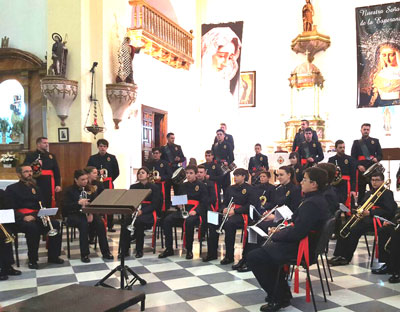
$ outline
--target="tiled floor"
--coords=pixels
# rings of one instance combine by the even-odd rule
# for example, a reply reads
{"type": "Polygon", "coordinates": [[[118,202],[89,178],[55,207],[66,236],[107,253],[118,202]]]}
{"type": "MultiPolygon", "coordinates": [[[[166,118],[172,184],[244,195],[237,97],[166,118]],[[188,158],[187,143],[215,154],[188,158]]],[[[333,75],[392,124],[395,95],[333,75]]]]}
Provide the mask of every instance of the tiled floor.
{"type": "MultiPolygon", "coordinates": [[[[131,257],[127,258],[126,264],[148,282],[144,287],[136,283],[132,288],[146,292],[146,311],[186,311],[259,311],[260,305],[264,303],[265,294],[260,288],[252,273],[240,273],[231,270],[231,266],[221,266],[217,260],[204,264],[199,257],[199,245],[194,243],[194,260],[185,260],[181,249],[177,250],[175,256],[164,259],[157,259],[158,252],[162,250],[158,240],[158,250],[155,255],[150,251],[151,233],[147,233],[145,243],[147,247],[143,258],[137,260],[131,257]]],[[[388,276],[372,275],[368,267],[369,259],[364,242],[361,242],[351,265],[332,268],[334,282],[330,283],[332,295],[327,297],[328,301],[324,303],[318,276],[318,272],[315,266],[311,268],[311,278],[316,295],[318,310],[327,312],[342,311],[383,311],[387,312],[400,311],[400,284],[391,284],[387,282],[388,276]]],[[[46,264],[46,252],[43,242],[40,249],[40,269],[35,271],[27,268],[26,244],[20,234],[20,253],[22,275],[0,283],[0,305],[4,306],[75,283],[93,285],[117,265],[118,261],[103,261],[99,250],[92,250],[91,263],[85,264],[80,261],[78,240],[73,241],[70,261],[66,256],[66,243],[63,244],[63,258],[67,261],[61,266],[46,264]]],[[[304,273],[300,273],[300,294],[294,294],[293,305],[281,311],[313,311],[312,303],[305,302],[304,273]]],[[[113,255],[117,254],[119,233],[109,234],[109,241],[113,255]]],[[[241,249],[240,238],[238,234],[236,253],[237,261],[240,257],[241,249]]],[[[115,275],[108,283],[118,286],[119,278],[115,275]]],[[[139,311],[138,305],[127,311],[139,311]]],[[[331,241],[331,250],[335,243],[331,241]]],[[[206,243],[202,251],[206,251],[206,243]]]]}

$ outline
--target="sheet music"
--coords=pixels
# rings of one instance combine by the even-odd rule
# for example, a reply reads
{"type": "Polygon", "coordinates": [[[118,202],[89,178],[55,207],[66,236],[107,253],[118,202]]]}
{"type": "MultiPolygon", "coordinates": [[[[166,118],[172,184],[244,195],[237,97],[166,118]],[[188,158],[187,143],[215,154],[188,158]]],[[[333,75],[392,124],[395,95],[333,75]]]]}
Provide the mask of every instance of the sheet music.
{"type": "Polygon", "coordinates": [[[12,209],[8,209],[6,210],[0,210],[0,223],[2,224],[11,223],[15,223],[15,219],[14,210],[12,209]]]}
{"type": "Polygon", "coordinates": [[[256,226],[248,226],[248,234],[249,232],[248,241],[250,243],[257,243],[257,235],[259,235],[264,238],[268,238],[267,232],[266,234],[261,228],[260,228],[256,226]]]}
{"type": "Polygon", "coordinates": [[[350,212],[350,209],[342,203],[339,204],[339,209],[343,212],[350,212]]]}
{"type": "Polygon", "coordinates": [[[48,208],[44,209],[40,209],[38,212],[38,217],[49,216],[53,216],[57,214],[58,208],[48,208]]]}
{"type": "Polygon", "coordinates": [[[188,200],[187,195],[177,195],[172,197],[172,205],[175,206],[179,205],[183,205],[187,204],[188,200]]]}
{"type": "Polygon", "coordinates": [[[278,222],[283,219],[289,220],[290,219],[291,219],[293,213],[292,212],[289,207],[288,207],[285,205],[282,206],[277,208],[275,212],[275,215],[274,222],[278,222]]]}
{"type": "Polygon", "coordinates": [[[218,212],[208,211],[207,212],[207,222],[210,224],[218,225],[219,223],[219,216],[218,212]]]}

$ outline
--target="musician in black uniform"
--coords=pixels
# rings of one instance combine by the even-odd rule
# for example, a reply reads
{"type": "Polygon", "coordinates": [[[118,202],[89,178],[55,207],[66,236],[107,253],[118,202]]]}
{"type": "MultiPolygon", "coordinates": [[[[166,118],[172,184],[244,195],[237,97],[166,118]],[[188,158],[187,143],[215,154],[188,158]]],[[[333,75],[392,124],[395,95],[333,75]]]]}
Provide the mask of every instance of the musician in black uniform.
{"type": "Polygon", "coordinates": [[[351,151],[351,155],[357,162],[357,171],[356,175],[358,180],[358,203],[360,204],[364,197],[365,192],[368,181],[363,175],[366,170],[374,164],[382,160],[382,152],[380,144],[378,139],[369,136],[370,132],[371,125],[368,123],[364,123],[361,127],[362,138],[358,140],[354,140],[351,151]]]}
{"type": "Polygon", "coordinates": [[[340,168],[341,175],[342,179],[339,183],[334,185],[335,188],[338,195],[339,202],[343,203],[351,210],[351,197],[356,197],[356,191],[355,193],[356,185],[356,161],[350,156],[345,154],[345,143],[341,140],[337,140],[335,143],[335,147],[337,154],[329,158],[328,162],[331,163],[340,168]]]}
{"type": "Polygon", "coordinates": [[[201,165],[205,167],[206,173],[206,179],[214,183],[215,191],[216,196],[217,200],[215,208],[219,211],[219,207],[221,204],[221,197],[220,195],[223,181],[225,179],[222,171],[221,168],[214,159],[214,155],[212,151],[210,150],[206,150],[205,152],[205,156],[206,162],[201,164],[201,165]]]}
{"type": "Polygon", "coordinates": [[[234,178],[235,184],[227,188],[226,196],[224,196],[223,212],[224,216],[228,213],[228,218],[223,226],[225,233],[225,240],[226,252],[225,256],[220,263],[224,265],[234,262],[234,248],[237,229],[243,228],[244,234],[244,241],[246,241],[247,235],[247,227],[249,216],[249,206],[251,205],[256,206],[257,201],[254,187],[245,182],[246,177],[248,177],[248,173],[244,168],[239,168],[234,171],[234,178]],[[232,199],[231,209],[228,211],[228,206],[232,199]]]}
{"type": "Polygon", "coordinates": [[[121,229],[121,239],[120,243],[121,247],[121,252],[124,252],[124,255],[129,255],[129,251],[131,236],[133,236],[133,232],[136,238],[136,253],[135,257],[139,258],[143,257],[144,233],[145,228],[150,228],[155,225],[157,219],[156,212],[160,204],[161,199],[158,187],[154,184],[149,182],[149,170],[143,166],[137,172],[137,178],[138,182],[130,186],[130,189],[150,189],[151,193],[142,201],[141,208],[137,210],[137,214],[136,219],[133,225],[135,231],[129,231],[127,227],[132,224],[133,218],[136,213],[131,216],[124,218],[124,222],[121,229]]]}
{"type": "Polygon", "coordinates": [[[297,182],[299,183],[302,181],[303,177],[303,170],[302,166],[300,162],[300,157],[298,153],[296,152],[291,152],[289,155],[290,166],[293,168],[296,178],[297,182]]]}
{"type": "Polygon", "coordinates": [[[182,184],[179,189],[179,195],[187,195],[188,203],[183,207],[179,207],[179,210],[166,216],[163,223],[163,228],[165,236],[165,242],[166,248],[159,256],[159,258],[164,258],[173,255],[174,253],[172,245],[173,244],[172,233],[172,227],[181,225],[183,222],[184,234],[184,244],[187,250],[186,259],[192,259],[193,257],[192,249],[193,245],[194,227],[202,222],[202,217],[204,214],[208,200],[207,189],[203,182],[196,181],[197,167],[189,165],[185,168],[187,182],[182,184]],[[185,211],[188,213],[188,217],[184,219],[181,211],[185,211]]]}
{"type": "Polygon", "coordinates": [[[298,152],[300,157],[301,165],[306,168],[310,167],[324,159],[323,151],[322,150],[321,143],[312,139],[312,128],[306,128],[304,133],[305,137],[305,141],[302,142],[299,146],[298,152]]]}
{"type": "MultiPolygon", "coordinates": [[[[40,189],[32,176],[32,168],[28,165],[23,165],[16,168],[17,174],[20,180],[19,182],[7,186],[5,196],[5,206],[6,208],[15,210],[16,231],[25,233],[28,249],[28,267],[31,269],[38,269],[38,251],[41,235],[46,234],[49,230],[49,226],[45,227],[41,218],[37,216],[42,198],[40,189]]],[[[63,264],[64,260],[59,257],[61,253],[61,242],[60,223],[51,219],[52,227],[57,230],[58,234],[54,236],[49,236],[48,243],[48,263],[63,264]]]]}
{"type": "MultiPolygon", "coordinates": [[[[225,134],[224,130],[220,129],[216,131],[217,137],[217,142],[213,144],[211,149],[214,155],[214,158],[219,166],[228,166],[233,163],[234,159],[233,149],[231,144],[225,140],[225,134]]],[[[231,180],[230,175],[230,171],[224,175],[224,177],[221,186],[223,190],[224,196],[226,193],[226,189],[230,184],[231,180]]]]}
{"type": "MultiPolygon", "coordinates": [[[[395,200],[394,202],[393,192],[387,188],[374,205],[371,210],[363,212],[363,217],[351,230],[349,235],[347,238],[343,238],[339,235],[334,253],[334,257],[329,260],[329,263],[334,266],[339,265],[346,265],[351,261],[360,237],[367,232],[374,231],[374,216],[377,215],[389,220],[393,218],[397,207],[395,200]]],[[[364,202],[368,200],[370,196],[376,192],[378,188],[384,184],[384,177],[383,173],[376,172],[371,175],[371,182],[372,186],[371,191],[367,192],[364,198],[364,202]]]]}
{"type": "Polygon", "coordinates": [[[268,158],[267,156],[262,154],[261,151],[261,144],[257,143],[254,148],[255,148],[255,156],[251,157],[249,161],[248,170],[251,175],[251,179],[252,185],[258,184],[259,182],[258,176],[261,171],[268,171],[269,169],[268,162],[268,158]]]}
{"type": "MultiPolygon", "coordinates": [[[[119,175],[119,167],[118,162],[115,156],[107,152],[109,146],[109,142],[104,139],[99,139],[97,142],[98,152],[97,154],[91,155],[88,161],[87,166],[91,166],[96,167],[100,175],[106,189],[113,189],[114,185],[113,183],[119,175]]],[[[107,215],[107,226],[109,232],[116,232],[113,228],[113,214],[109,214],[111,215],[107,215]]]]}
{"type": "Polygon", "coordinates": [[[386,274],[388,273],[393,275],[388,279],[389,283],[400,283],[400,217],[400,213],[398,209],[397,215],[391,220],[384,221],[382,227],[378,231],[379,259],[379,263],[384,263],[381,267],[376,269],[372,269],[372,274],[386,274]]]}
{"type": "Polygon", "coordinates": [[[56,207],[56,203],[55,194],[62,190],[61,185],[61,180],[59,167],[56,159],[54,154],[48,152],[49,147],[49,143],[47,137],[39,137],[36,141],[37,147],[36,151],[32,151],[27,153],[24,163],[24,165],[30,165],[37,160],[41,165],[41,174],[37,178],[34,171],[34,176],[41,191],[42,195],[43,203],[42,201],[43,207],[49,208],[52,207],[56,207]]]}
{"type": "MultiPolygon", "coordinates": [[[[181,146],[174,143],[175,141],[175,137],[174,133],[167,133],[167,144],[161,147],[161,159],[166,161],[169,165],[172,175],[180,166],[180,164],[186,161],[186,159],[183,153],[181,146]]],[[[165,183],[166,205],[167,210],[171,205],[171,199],[170,195],[171,191],[171,186],[173,186],[174,194],[178,194],[179,190],[179,186],[173,183],[169,180],[165,183]]]]}
{"type": "MultiPolygon", "coordinates": [[[[21,275],[21,271],[15,270],[12,266],[14,262],[12,247],[12,243],[5,243],[6,236],[4,232],[0,229],[0,281],[7,280],[8,276],[12,276],[21,275]]],[[[0,210],[5,209],[5,191],[0,188],[0,210]]],[[[3,224],[4,229],[8,234],[12,235],[13,231],[15,230],[13,224],[3,224]]]]}
{"type": "MultiPolygon", "coordinates": [[[[294,139],[292,148],[292,152],[298,152],[299,147],[301,144],[301,143],[305,141],[305,129],[309,127],[309,121],[307,120],[301,120],[301,127],[297,133],[296,134],[294,139]]],[[[312,130],[312,140],[316,142],[318,141],[318,136],[315,130],[312,130]]]]}
{"type": "Polygon", "coordinates": [[[84,170],[75,170],[74,175],[74,184],[67,188],[64,194],[62,205],[63,215],[66,219],[67,225],[79,228],[79,233],[80,245],[81,261],[85,263],[90,262],[89,254],[90,254],[88,241],[89,223],[93,222],[99,241],[100,249],[102,253],[103,259],[112,260],[113,258],[110,252],[107,240],[104,223],[99,215],[95,214],[85,214],[81,209],[88,205],[97,195],[97,190],[94,185],[88,185],[88,177],[84,170]]]}
{"type": "Polygon", "coordinates": [[[299,242],[308,235],[310,242],[310,252],[315,248],[315,243],[318,238],[318,233],[329,218],[329,213],[326,202],[322,194],[327,181],[327,175],[325,171],[319,168],[309,168],[305,170],[304,177],[301,184],[305,197],[302,203],[294,213],[292,217],[293,225],[279,231],[271,230],[270,235],[274,233],[269,243],[250,252],[247,258],[248,264],[260,285],[268,295],[268,303],[260,307],[260,311],[276,311],[290,305],[291,293],[283,271],[282,269],[280,272],[277,289],[275,289],[277,275],[280,265],[284,264],[288,261],[297,257],[299,246],[299,242]]]}
{"type": "MultiPolygon", "coordinates": [[[[220,123],[220,129],[221,129],[225,132],[225,136],[224,140],[231,144],[232,148],[232,152],[234,149],[234,141],[233,136],[227,133],[227,125],[224,123],[220,123]]],[[[214,140],[214,144],[217,143],[218,140],[217,135],[214,140]]]]}

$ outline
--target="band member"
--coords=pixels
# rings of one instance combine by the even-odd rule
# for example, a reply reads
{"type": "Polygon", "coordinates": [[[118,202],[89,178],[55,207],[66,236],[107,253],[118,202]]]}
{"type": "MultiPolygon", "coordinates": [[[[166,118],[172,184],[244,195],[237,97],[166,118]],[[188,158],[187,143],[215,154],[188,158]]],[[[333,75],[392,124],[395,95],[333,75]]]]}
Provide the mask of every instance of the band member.
{"type": "MultiPolygon", "coordinates": [[[[180,166],[180,164],[186,161],[186,159],[183,153],[181,146],[175,144],[175,137],[174,133],[168,133],[166,137],[167,137],[167,144],[161,147],[161,159],[166,161],[169,165],[171,172],[174,173],[180,166]]],[[[168,179],[165,185],[166,203],[166,209],[170,209],[169,208],[171,204],[171,199],[170,195],[171,191],[171,186],[173,186],[174,194],[178,194],[179,190],[178,185],[173,184],[168,179]]]]}
{"type": "MultiPolygon", "coordinates": [[[[189,166],[185,168],[187,181],[181,185],[179,195],[187,195],[188,202],[177,211],[166,216],[163,223],[163,227],[165,238],[166,249],[159,255],[159,258],[164,258],[173,255],[174,253],[172,245],[173,244],[172,233],[172,227],[181,225],[183,222],[184,240],[184,247],[187,251],[186,255],[186,259],[192,259],[193,257],[192,249],[193,245],[194,227],[201,224],[208,198],[206,186],[201,182],[197,181],[196,176],[198,172],[197,167],[193,166],[189,166]],[[189,214],[185,219],[184,214],[189,214]]],[[[199,228],[200,231],[201,226],[199,228]]]]}
{"type": "MultiPolygon", "coordinates": [[[[259,175],[260,179],[260,183],[253,188],[256,194],[257,204],[256,208],[260,216],[262,216],[275,206],[274,197],[276,187],[268,182],[271,176],[269,172],[263,171],[259,175]]],[[[257,247],[260,244],[251,244],[247,240],[242,254],[242,258],[236,265],[232,265],[232,269],[236,270],[239,272],[246,272],[250,270],[247,265],[246,257],[249,252],[257,247]]],[[[257,219],[259,219],[254,215],[258,213],[253,212],[253,216],[257,219]]]]}
{"type": "Polygon", "coordinates": [[[121,251],[125,255],[129,255],[129,250],[131,238],[133,235],[133,231],[136,239],[136,258],[143,258],[144,234],[145,228],[150,228],[156,225],[157,217],[156,212],[161,199],[158,188],[155,184],[149,183],[149,171],[147,168],[143,167],[137,171],[137,178],[138,182],[130,186],[130,189],[150,189],[151,193],[143,200],[140,206],[135,213],[127,218],[125,216],[121,231],[121,251]],[[128,231],[128,226],[133,225],[128,231]],[[136,219],[132,225],[133,218],[136,219]]]}
{"type": "MultiPolygon", "coordinates": [[[[234,149],[234,141],[233,136],[227,133],[227,125],[224,123],[220,123],[220,129],[221,129],[225,132],[225,136],[224,140],[231,144],[232,148],[232,152],[234,149]]],[[[218,140],[217,135],[214,140],[214,144],[217,143],[218,140]]]]}
{"type": "Polygon", "coordinates": [[[88,175],[82,170],[75,170],[74,175],[74,184],[66,189],[64,194],[62,206],[63,208],[63,215],[66,219],[67,224],[70,226],[77,227],[79,231],[81,261],[85,263],[90,262],[89,253],[90,255],[88,239],[89,223],[93,222],[99,241],[100,249],[102,253],[103,259],[113,260],[113,257],[110,252],[105,230],[104,224],[100,216],[96,214],[87,214],[81,211],[87,205],[96,197],[96,189],[94,186],[88,185],[88,175]]]}
{"type": "MultiPolygon", "coordinates": [[[[230,143],[225,140],[225,134],[224,130],[220,129],[216,131],[217,138],[217,142],[212,146],[212,151],[214,155],[216,161],[219,166],[228,166],[233,163],[234,159],[233,149],[230,143]]],[[[230,177],[230,172],[227,172],[224,176],[224,178],[221,186],[223,190],[224,195],[226,194],[226,190],[230,183],[231,182],[230,177]]]]}
{"type": "Polygon", "coordinates": [[[301,165],[307,168],[312,166],[323,160],[324,156],[320,142],[313,140],[312,133],[312,128],[306,128],[304,132],[305,141],[300,144],[298,151],[301,161],[301,165]]]}
{"type": "Polygon", "coordinates": [[[371,125],[368,123],[364,123],[361,127],[362,138],[358,140],[354,140],[351,151],[351,155],[357,162],[357,167],[356,178],[358,181],[356,185],[356,193],[358,187],[358,203],[360,204],[364,197],[365,192],[366,188],[367,180],[363,175],[364,172],[375,163],[379,162],[382,158],[382,152],[380,144],[378,139],[369,136],[370,132],[371,125]]]}
{"type": "Polygon", "coordinates": [[[342,180],[336,184],[334,181],[334,186],[338,195],[339,202],[343,203],[351,210],[351,196],[356,197],[356,191],[355,193],[356,185],[356,163],[352,157],[345,154],[345,143],[341,140],[337,140],[335,143],[335,147],[337,154],[329,158],[328,162],[331,163],[340,168],[340,171],[342,180]]]}
{"type": "Polygon", "coordinates": [[[220,195],[223,181],[225,179],[222,171],[221,168],[214,159],[214,155],[212,151],[210,150],[206,150],[205,155],[206,162],[202,164],[201,165],[205,167],[206,173],[206,180],[212,181],[214,183],[215,193],[217,200],[215,208],[218,211],[221,204],[221,197],[220,195]]]}
{"type": "MultiPolygon", "coordinates": [[[[305,141],[305,129],[309,127],[309,121],[307,120],[301,120],[301,126],[299,130],[296,134],[294,139],[292,148],[292,152],[298,152],[299,146],[300,148],[301,143],[305,141]]],[[[315,130],[312,130],[312,140],[316,142],[318,141],[318,136],[315,130]]]]}
{"type": "MultiPolygon", "coordinates": [[[[89,189],[94,190],[93,194],[92,195],[92,200],[94,200],[97,196],[101,194],[104,189],[104,184],[98,180],[98,171],[95,167],[91,166],[87,166],[84,170],[88,177],[88,183],[89,189]]],[[[96,233],[95,224],[96,223],[93,222],[89,223],[89,244],[95,244],[95,237],[96,233]]],[[[102,222],[106,222],[103,218],[101,215],[102,222]]]]}
{"type": "Polygon", "coordinates": [[[253,185],[257,183],[255,182],[258,181],[258,176],[261,171],[268,171],[269,169],[268,162],[268,158],[267,156],[262,154],[261,151],[261,144],[257,143],[255,146],[255,156],[251,157],[249,162],[248,169],[248,170],[251,175],[251,180],[253,185]]]}
{"type": "MultiPolygon", "coordinates": [[[[96,167],[100,175],[100,181],[104,182],[104,187],[107,189],[113,189],[114,185],[113,183],[119,175],[119,167],[118,162],[115,156],[107,152],[109,146],[109,142],[104,139],[99,139],[97,142],[98,153],[90,156],[88,161],[87,166],[91,166],[96,167]]],[[[107,215],[107,226],[109,232],[116,232],[113,228],[113,215],[107,215]]]]}
{"type": "Polygon", "coordinates": [[[271,229],[270,234],[274,233],[269,243],[250,252],[247,258],[248,264],[253,273],[260,285],[268,295],[267,299],[268,303],[260,307],[260,311],[276,311],[290,305],[291,294],[290,289],[286,280],[284,270],[280,271],[279,278],[277,275],[280,265],[284,264],[291,259],[296,259],[298,253],[300,241],[308,235],[310,242],[310,251],[318,238],[318,233],[324,224],[329,218],[329,213],[326,202],[322,194],[327,181],[326,171],[319,168],[309,168],[305,170],[304,177],[301,183],[302,192],[306,195],[301,205],[294,213],[292,217],[293,225],[285,228],[281,230],[271,229]],[[278,288],[275,287],[278,282],[278,288]]]}
{"type": "Polygon", "coordinates": [[[54,154],[48,152],[49,147],[49,143],[47,137],[39,137],[36,141],[37,148],[36,151],[28,152],[24,161],[24,165],[31,165],[36,162],[40,163],[41,168],[41,172],[39,176],[36,175],[40,173],[33,172],[34,176],[36,180],[38,186],[42,192],[43,206],[48,208],[52,207],[56,207],[56,203],[55,194],[62,190],[61,185],[61,180],[59,167],[56,159],[54,154]]]}
{"type": "Polygon", "coordinates": [[[160,207],[157,207],[157,214],[161,216],[161,212],[165,212],[166,208],[166,184],[170,179],[172,175],[171,167],[169,165],[167,161],[161,159],[161,149],[157,147],[152,149],[152,160],[148,162],[147,167],[153,173],[153,177],[154,181],[160,192],[162,197],[161,199],[161,203],[160,207]],[[154,175],[155,172],[159,172],[157,176],[154,175]]]}
{"type": "Polygon", "coordinates": [[[382,226],[378,231],[379,257],[379,262],[384,263],[380,268],[376,269],[372,269],[372,274],[384,274],[388,273],[393,275],[388,279],[389,283],[400,283],[400,217],[400,213],[397,213],[394,219],[390,221],[393,223],[385,221],[382,226]]]}
{"type": "Polygon", "coordinates": [[[253,187],[247,183],[245,181],[248,176],[248,172],[242,168],[238,168],[233,172],[235,184],[227,188],[226,197],[224,194],[224,206],[223,213],[225,216],[228,212],[228,218],[223,227],[225,231],[225,240],[226,252],[225,256],[220,263],[224,265],[232,263],[234,260],[234,248],[237,229],[243,228],[244,234],[244,241],[246,241],[247,235],[247,231],[249,208],[250,205],[255,206],[257,201],[255,192],[253,187]],[[232,205],[230,211],[228,211],[228,203],[232,200],[232,205]]]}
{"type": "MultiPolygon", "coordinates": [[[[41,208],[40,204],[42,200],[41,190],[32,176],[33,172],[31,166],[27,165],[23,165],[16,168],[16,171],[19,178],[19,182],[7,186],[5,196],[5,206],[6,208],[15,210],[15,224],[17,232],[25,233],[28,249],[28,267],[31,269],[38,269],[38,251],[41,235],[46,234],[49,230],[49,226],[45,226],[41,218],[37,216],[38,212],[41,208]]],[[[57,230],[58,234],[54,236],[49,236],[48,243],[48,263],[63,264],[64,260],[59,257],[61,253],[61,242],[60,225],[58,221],[51,220],[53,228],[57,230]]]]}
{"type": "Polygon", "coordinates": [[[300,158],[298,153],[296,152],[291,152],[289,155],[290,166],[293,168],[296,178],[297,182],[299,183],[302,181],[303,177],[303,169],[300,162],[300,158]]]}
{"type": "MultiPolygon", "coordinates": [[[[12,242],[6,242],[6,231],[11,236],[13,232],[13,224],[2,224],[4,231],[0,228],[0,281],[7,280],[8,276],[12,276],[21,275],[21,271],[15,270],[12,266],[14,263],[12,248],[12,242]]],[[[1,188],[0,193],[0,210],[5,209],[5,205],[4,201],[5,193],[1,188]]]]}
{"type": "MultiPolygon", "coordinates": [[[[329,260],[329,263],[334,266],[341,265],[347,265],[351,261],[360,237],[367,232],[374,231],[374,217],[375,215],[383,217],[387,219],[393,219],[397,205],[393,197],[393,192],[388,189],[386,189],[373,206],[372,209],[363,212],[363,218],[352,228],[348,238],[343,238],[339,235],[334,253],[334,257],[329,260]]],[[[376,172],[372,174],[371,181],[372,186],[371,191],[367,192],[364,198],[364,201],[368,200],[370,196],[376,192],[376,190],[384,184],[384,177],[383,173],[376,172]]]]}

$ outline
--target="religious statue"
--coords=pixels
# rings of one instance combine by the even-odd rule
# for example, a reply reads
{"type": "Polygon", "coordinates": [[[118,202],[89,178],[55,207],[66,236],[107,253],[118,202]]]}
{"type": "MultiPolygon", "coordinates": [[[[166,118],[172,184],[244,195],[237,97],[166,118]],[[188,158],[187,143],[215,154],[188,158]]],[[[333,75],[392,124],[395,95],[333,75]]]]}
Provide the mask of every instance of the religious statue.
{"type": "Polygon", "coordinates": [[[311,0],[306,0],[306,4],[304,5],[302,9],[303,25],[303,30],[306,31],[312,31],[313,22],[313,18],[314,12],[313,5],[311,4],[311,0]]]}
{"type": "Polygon", "coordinates": [[[123,82],[128,83],[134,83],[133,76],[133,72],[132,63],[135,53],[139,53],[141,48],[135,48],[134,46],[130,45],[131,41],[129,37],[125,37],[120,48],[118,52],[118,61],[119,65],[116,80],[117,83],[123,82]]]}
{"type": "Polygon", "coordinates": [[[54,39],[54,43],[52,47],[52,59],[53,63],[49,68],[49,75],[53,75],[58,76],[65,77],[66,73],[67,58],[68,50],[66,47],[66,42],[67,44],[66,37],[64,42],[63,43],[61,35],[57,33],[53,33],[52,36],[53,41],[54,39]]]}

